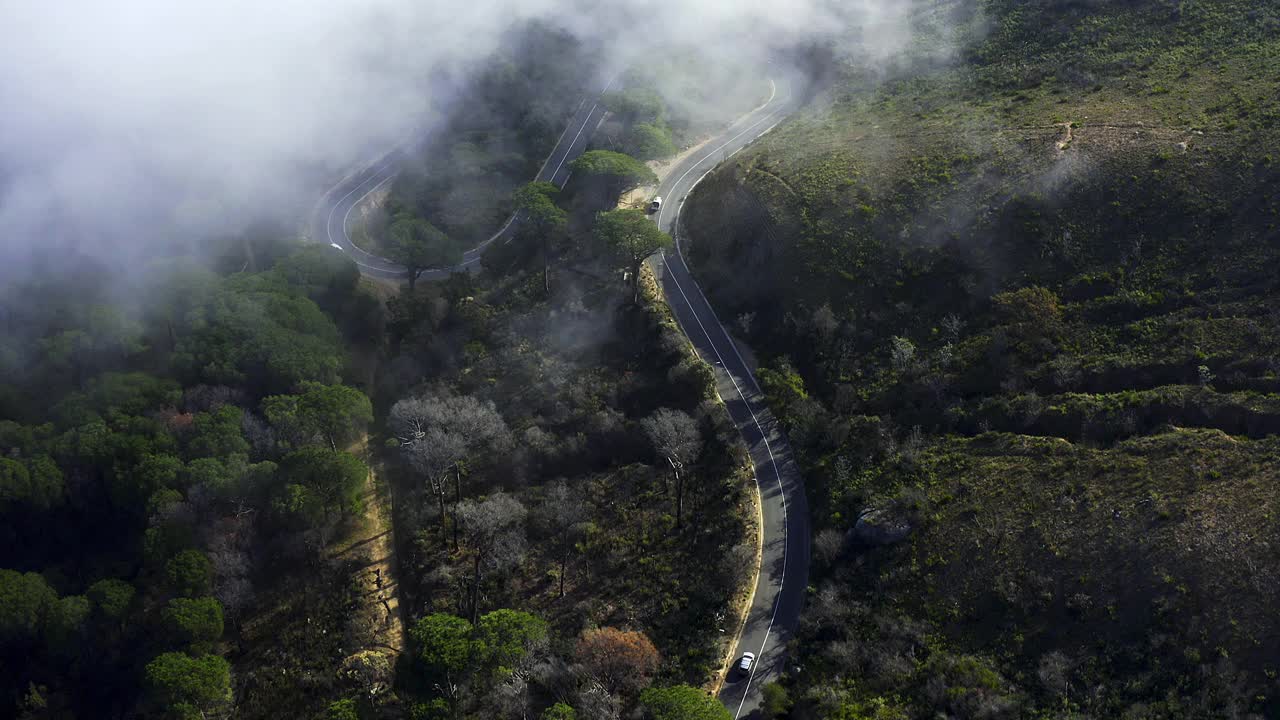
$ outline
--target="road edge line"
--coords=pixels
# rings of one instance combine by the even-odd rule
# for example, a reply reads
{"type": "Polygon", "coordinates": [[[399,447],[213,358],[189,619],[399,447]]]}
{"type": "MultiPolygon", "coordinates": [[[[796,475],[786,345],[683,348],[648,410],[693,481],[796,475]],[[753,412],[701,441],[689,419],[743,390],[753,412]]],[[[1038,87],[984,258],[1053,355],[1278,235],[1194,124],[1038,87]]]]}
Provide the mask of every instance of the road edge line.
{"type": "MultiPolygon", "coordinates": [[[[736,656],[736,649],[739,645],[750,615],[759,581],[763,558],[764,531],[763,498],[754,468],[754,464],[748,459],[747,464],[750,468],[752,482],[748,491],[753,498],[756,535],[754,559],[754,570],[751,576],[746,596],[740,605],[741,611],[737,631],[725,650],[723,663],[713,687],[712,694],[718,698],[732,669],[733,661],[736,656]]],[[[690,347],[697,353],[689,340],[690,347]]]]}
{"type": "MultiPolygon", "coordinates": [[[[746,460],[740,468],[747,471],[750,480],[748,492],[752,497],[755,537],[755,549],[750,583],[744,588],[740,585],[735,592],[735,597],[744,595],[738,603],[731,603],[731,608],[739,614],[736,630],[732,639],[722,651],[723,659],[714,679],[710,684],[710,693],[718,698],[729,673],[753,606],[762,566],[765,525],[763,515],[763,497],[755,465],[740,429],[736,428],[747,452],[746,460]]],[[[688,357],[710,365],[701,354],[667,300],[667,292],[657,270],[666,264],[654,255],[641,265],[641,280],[642,294],[649,295],[646,299],[654,307],[660,306],[685,339],[685,351],[688,357]]],[[[712,391],[719,406],[724,409],[731,423],[734,419],[728,413],[727,403],[717,387],[713,387],[712,391]]],[[[708,690],[708,684],[702,684],[702,689],[708,690]]]]}

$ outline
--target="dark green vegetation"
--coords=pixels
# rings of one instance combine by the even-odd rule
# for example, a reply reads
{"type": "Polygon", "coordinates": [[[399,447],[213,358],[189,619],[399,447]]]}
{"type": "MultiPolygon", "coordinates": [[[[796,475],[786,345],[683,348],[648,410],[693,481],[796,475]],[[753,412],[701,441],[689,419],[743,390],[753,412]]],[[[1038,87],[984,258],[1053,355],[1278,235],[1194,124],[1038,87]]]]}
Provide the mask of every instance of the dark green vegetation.
{"type": "MultiPolygon", "coordinates": [[[[105,289],[93,266],[60,278],[37,276],[4,290],[0,360],[0,568],[0,657],[0,714],[22,711],[27,718],[223,716],[232,706],[234,688],[253,699],[253,684],[230,670],[251,647],[241,632],[282,588],[309,589],[307,565],[321,561],[324,547],[360,509],[368,471],[361,460],[344,451],[373,417],[368,397],[341,382],[350,367],[345,347],[369,342],[368,330],[356,330],[378,312],[377,301],[360,290],[354,265],[327,249],[236,243],[259,267],[278,257],[268,271],[219,274],[191,261],[169,261],[149,270],[141,287],[115,293],[105,289]]],[[[299,649],[282,642],[272,649],[278,658],[291,658],[299,649]]]]}
{"type": "Polygon", "coordinates": [[[410,290],[414,288],[419,277],[426,270],[452,267],[461,263],[465,249],[459,241],[446,235],[426,221],[407,212],[399,212],[393,216],[385,232],[386,238],[383,243],[387,257],[403,266],[407,271],[410,290]]]}
{"type": "Polygon", "coordinates": [[[695,358],[651,281],[638,280],[639,261],[671,240],[635,211],[594,212],[615,205],[616,194],[592,206],[588,199],[534,184],[516,193],[526,211],[512,243],[490,247],[480,275],[461,275],[402,294],[390,303],[388,360],[377,398],[386,405],[389,467],[395,468],[397,522],[403,571],[399,586],[410,612],[412,668],[401,675],[402,697],[424,717],[609,717],[641,706],[645,688],[708,682],[722,659],[722,630],[729,631],[729,598],[749,574],[754,549],[746,533],[744,456],[734,426],[714,396],[711,369],[695,358]],[[492,637],[502,637],[512,648],[495,654],[492,637]]]}
{"type": "Polygon", "coordinates": [[[652,88],[632,85],[605,94],[602,101],[611,114],[608,127],[603,127],[599,133],[597,143],[607,147],[611,146],[641,160],[653,160],[673,155],[677,150],[667,118],[667,108],[662,98],[652,88]]]}
{"type": "Polygon", "coordinates": [[[383,217],[368,225],[368,241],[393,251],[398,220],[416,219],[463,248],[474,247],[494,233],[514,209],[513,192],[536,174],[577,106],[578,99],[598,89],[591,88],[594,51],[560,29],[535,23],[515,30],[500,45],[500,53],[472,68],[442,128],[424,142],[418,155],[392,186],[383,217]]]}
{"type": "Polygon", "coordinates": [[[412,267],[408,289],[383,304],[349,261],[327,248],[301,247],[267,226],[205,245],[205,257],[166,259],[128,279],[107,283],[97,267],[71,268],[3,289],[0,308],[0,715],[35,718],[490,718],[724,717],[702,689],[718,668],[733,622],[729,603],[751,572],[754,544],[748,533],[745,452],[714,390],[711,369],[694,357],[641,263],[671,241],[637,211],[613,211],[625,186],[653,180],[648,168],[629,156],[597,152],[598,168],[582,168],[583,183],[562,192],[549,184],[514,185],[533,174],[580,91],[583,50],[558,32],[536,27],[480,70],[443,137],[395,186],[386,252],[412,267]],[[416,283],[418,270],[455,263],[462,247],[491,232],[514,204],[524,211],[510,242],[490,247],[480,271],[437,284],[416,283]],[[396,534],[379,524],[388,484],[393,487],[396,534]]]}
{"type": "Polygon", "coordinates": [[[1267,606],[1280,588],[1277,458],[1280,219],[1280,14],[1274,5],[1240,1],[1095,3],[991,1],[947,4],[918,18],[921,48],[939,44],[929,25],[959,28],[955,62],[940,64],[910,52],[885,79],[847,67],[811,108],[703,183],[686,212],[696,273],[764,359],[761,379],[804,465],[816,523],[814,580],[797,661],[805,670],[768,694],[771,713],[797,718],[1058,717],[1198,718],[1280,716],[1280,622],[1267,606]]]}
{"type": "Polygon", "coordinates": [[[602,99],[611,114],[597,131],[593,143],[596,147],[625,153],[645,161],[665,158],[694,143],[763,102],[770,95],[770,87],[760,79],[766,74],[761,69],[744,66],[742,58],[711,57],[703,49],[688,47],[655,47],[648,52],[645,61],[619,76],[612,89],[602,99]]]}
{"type": "Polygon", "coordinates": [[[27,717],[482,717],[548,713],[552,717],[599,717],[647,706],[657,718],[716,703],[701,691],[721,660],[730,599],[751,571],[752,545],[746,532],[744,456],[735,429],[714,396],[710,368],[694,358],[650,280],[639,280],[640,260],[671,241],[634,210],[598,213],[586,200],[533,184],[516,194],[527,211],[513,243],[492,249],[483,272],[406,290],[382,307],[348,261],[328,249],[234,238],[224,262],[166,261],[143,275],[145,288],[109,291],[78,277],[36,278],[7,290],[0,411],[0,636],[3,707],[27,717]],[[378,595],[393,582],[411,629],[399,667],[385,652],[395,633],[369,634],[359,621],[376,602],[361,583],[367,567],[346,551],[372,497],[363,436],[373,425],[395,485],[399,573],[377,576],[378,595]],[[367,377],[375,401],[344,381],[367,377]]]}

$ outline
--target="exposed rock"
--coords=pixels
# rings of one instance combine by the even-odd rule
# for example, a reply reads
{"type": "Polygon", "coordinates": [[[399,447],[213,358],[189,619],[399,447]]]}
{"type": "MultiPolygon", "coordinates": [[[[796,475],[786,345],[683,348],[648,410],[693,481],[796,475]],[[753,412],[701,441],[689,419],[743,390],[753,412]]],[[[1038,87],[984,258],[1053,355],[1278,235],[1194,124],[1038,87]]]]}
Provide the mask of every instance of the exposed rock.
{"type": "Polygon", "coordinates": [[[912,527],[907,519],[898,515],[891,510],[867,509],[862,512],[850,533],[852,542],[864,545],[883,546],[900,542],[910,535],[912,527]]]}

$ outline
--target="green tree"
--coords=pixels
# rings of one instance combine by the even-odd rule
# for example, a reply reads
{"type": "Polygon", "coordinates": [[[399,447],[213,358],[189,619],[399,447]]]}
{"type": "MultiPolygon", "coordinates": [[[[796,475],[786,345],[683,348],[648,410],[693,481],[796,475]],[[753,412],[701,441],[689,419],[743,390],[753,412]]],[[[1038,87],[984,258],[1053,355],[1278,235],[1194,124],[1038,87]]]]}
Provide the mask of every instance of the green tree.
{"type": "Polygon", "coordinates": [[[544,226],[553,225],[564,222],[567,217],[565,211],[554,204],[560,193],[560,188],[553,183],[542,181],[528,183],[515,191],[513,196],[517,209],[528,214],[525,220],[536,226],[544,226]]]}
{"type": "Polygon", "coordinates": [[[30,481],[29,472],[25,464],[11,458],[0,457],[0,507],[6,507],[26,500],[30,493],[30,481]]]}
{"type": "Polygon", "coordinates": [[[335,325],[315,303],[288,286],[280,277],[264,273],[257,275],[237,275],[223,282],[224,286],[186,314],[172,357],[173,366],[192,381],[239,386],[256,396],[287,391],[302,381],[335,382],[343,362],[339,333],[335,325]]]}
{"type": "Polygon", "coordinates": [[[226,705],[231,699],[229,663],[223,658],[216,655],[205,655],[195,658],[183,652],[169,652],[156,657],[145,667],[145,680],[152,700],[175,716],[183,718],[199,718],[205,712],[226,705]]]}
{"type": "Polygon", "coordinates": [[[243,411],[238,407],[231,405],[225,405],[211,412],[199,413],[193,419],[193,436],[188,444],[188,451],[191,457],[204,457],[225,458],[234,454],[247,455],[250,448],[243,435],[242,427],[243,411]]]}
{"type": "Polygon", "coordinates": [[[1050,290],[1036,285],[994,295],[992,303],[998,317],[1015,346],[1025,357],[1046,357],[1053,354],[1053,346],[1062,335],[1063,327],[1062,311],[1057,296],[1050,290]]]}
{"type": "Polygon", "coordinates": [[[313,526],[330,519],[333,514],[350,515],[359,512],[361,505],[361,493],[368,475],[368,467],[351,453],[309,446],[294,452],[284,458],[280,467],[286,482],[283,508],[313,526]]]}
{"type": "Polygon", "coordinates": [[[165,625],[173,637],[183,643],[199,648],[205,648],[210,644],[221,638],[224,628],[224,620],[222,606],[217,600],[211,597],[199,598],[175,598],[170,600],[162,615],[165,625]]]}
{"type": "Polygon", "coordinates": [[[665,103],[653,88],[635,87],[607,93],[602,98],[603,104],[624,123],[631,124],[662,120],[666,112],[665,103]]]}
{"type": "Polygon", "coordinates": [[[108,363],[117,363],[144,349],[142,325],[117,307],[104,304],[92,304],[76,312],[75,327],[59,331],[40,340],[37,344],[42,354],[41,363],[48,369],[66,376],[76,387],[83,387],[87,377],[108,363]]]}
{"type": "Polygon", "coordinates": [[[765,684],[762,689],[762,712],[765,718],[782,718],[789,712],[792,704],[787,688],[777,681],[765,684]]]}
{"type": "Polygon", "coordinates": [[[28,463],[30,482],[27,502],[37,508],[46,509],[59,504],[63,501],[65,494],[65,484],[63,471],[48,455],[41,455],[30,459],[28,463]]]}
{"type": "Polygon", "coordinates": [[[1051,290],[1038,286],[1029,286],[1014,291],[1001,293],[993,296],[992,303],[1001,321],[1010,324],[1035,326],[1043,328],[1056,326],[1063,319],[1057,296],[1051,290]]]}
{"type": "Polygon", "coordinates": [[[547,635],[547,625],[542,619],[528,613],[507,609],[500,609],[488,613],[481,617],[475,629],[478,652],[483,656],[485,664],[494,672],[503,676],[510,675],[527,657],[534,648],[545,642],[547,635]]]}
{"type": "Polygon", "coordinates": [[[113,473],[110,489],[113,502],[122,510],[137,512],[144,510],[147,502],[157,491],[167,488],[176,488],[183,465],[178,457],[165,453],[146,453],[134,467],[126,472],[113,473]]]}
{"type": "Polygon", "coordinates": [[[404,213],[393,221],[388,231],[388,257],[406,268],[410,291],[414,289],[419,275],[430,269],[451,267],[462,263],[463,251],[460,245],[425,220],[404,213]]]}
{"type": "Polygon", "coordinates": [[[175,594],[189,598],[208,594],[212,586],[212,564],[205,553],[194,549],[187,549],[178,553],[166,563],[165,568],[170,590],[175,594]]]}
{"type": "Polygon", "coordinates": [[[640,123],[631,128],[624,141],[627,152],[640,160],[650,160],[668,157],[675,154],[677,150],[670,131],[666,126],[653,123],[640,123]]]}
{"type": "Polygon", "coordinates": [[[657,177],[649,167],[635,158],[625,154],[606,150],[593,150],[583,154],[573,162],[571,166],[574,172],[588,176],[588,181],[598,186],[602,194],[599,200],[604,207],[616,204],[617,198],[627,191],[645,185],[657,183],[657,177]]]}
{"type": "Polygon", "coordinates": [[[551,259],[555,247],[563,242],[567,234],[567,224],[568,214],[555,203],[560,191],[553,183],[543,182],[534,182],[521,187],[515,194],[516,207],[521,214],[520,226],[517,232],[517,238],[523,242],[531,238],[538,243],[543,259],[543,269],[544,291],[549,291],[549,271],[551,259]]]}
{"type": "Polygon", "coordinates": [[[51,604],[44,632],[47,646],[54,654],[66,657],[73,657],[80,649],[91,609],[89,600],[83,596],[70,596],[62,598],[55,603],[51,604]]]}
{"type": "Polygon", "coordinates": [[[176,405],[181,398],[181,388],[175,381],[142,372],[105,372],[89,382],[86,394],[92,407],[105,414],[118,413],[137,415],[162,407],[176,405]]]}
{"type": "Polygon", "coordinates": [[[440,672],[461,672],[470,662],[474,653],[473,627],[466,619],[445,613],[434,613],[419,620],[410,632],[411,637],[419,646],[418,656],[426,665],[440,672]]]}
{"type": "Polygon", "coordinates": [[[336,314],[356,292],[360,276],[359,269],[355,262],[343,253],[325,245],[308,245],[275,262],[270,272],[281,277],[288,285],[313,301],[322,309],[331,314],[336,314]]]}
{"type": "Polygon", "coordinates": [[[160,341],[165,350],[172,351],[176,346],[189,314],[209,301],[221,287],[221,278],[191,258],[161,261],[152,268],[154,272],[148,274],[143,296],[149,298],[143,309],[147,322],[156,329],[151,335],[160,341]]]}
{"type": "Polygon", "coordinates": [[[61,502],[64,490],[62,471],[48,456],[41,456],[25,462],[0,456],[0,511],[8,510],[18,505],[43,510],[61,502]]]}
{"type": "Polygon", "coordinates": [[[593,231],[597,240],[617,258],[627,263],[633,303],[639,303],[639,276],[642,262],[655,252],[672,246],[672,238],[656,226],[641,210],[624,209],[601,213],[597,216],[593,231]]]}
{"type": "Polygon", "coordinates": [[[121,621],[127,614],[136,591],[133,586],[122,580],[111,578],[107,578],[98,581],[89,586],[86,594],[94,611],[103,618],[113,621],[121,621]]]}
{"type": "Polygon", "coordinates": [[[189,487],[202,487],[213,492],[214,497],[223,498],[233,495],[237,488],[238,480],[248,470],[247,455],[237,453],[226,456],[225,460],[213,457],[198,458],[187,464],[184,475],[189,487]]]}
{"type": "Polygon", "coordinates": [[[359,716],[355,699],[348,698],[333,702],[328,707],[325,714],[325,720],[359,720],[359,716]]]}
{"type": "Polygon", "coordinates": [[[295,394],[271,395],[263,399],[261,405],[262,413],[275,431],[277,443],[291,447],[303,445],[310,439],[308,435],[314,433],[314,429],[308,430],[300,417],[299,408],[300,396],[295,394]]]}
{"type": "Polygon", "coordinates": [[[40,634],[49,615],[58,601],[58,595],[39,574],[29,572],[25,573],[0,568],[0,643],[25,643],[35,640],[40,634]]]}
{"type": "Polygon", "coordinates": [[[450,614],[436,613],[421,618],[410,631],[410,636],[418,648],[417,656],[439,680],[436,685],[448,701],[453,715],[457,716],[467,672],[471,667],[475,652],[475,643],[473,639],[473,626],[465,619],[450,614]]]}
{"type": "Polygon", "coordinates": [[[651,720],[729,720],[733,716],[718,699],[697,688],[686,685],[678,685],[664,688],[648,688],[641,693],[640,701],[651,720]]]}
{"type": "Polygon", "coordinates": [[[363,429],[373,418],[371,402],[368,397],[356,389],[343,385],[327,385],[307,382],[302,385],[304,392],[300,395],[271,396],[263,400],[263,409],[269,421],[284,434],[296,437],[319,434],[324,436],[332,449],[336,450],[339,442],[348,440],[353,434],[363,429]]]}
{"type": "Polygon", "coordinates": [[[180,552],[191,547],[195,541],[195,530],[189,518],[178,516],[156,518],[154,523],[143,532],[143,557],[147,567],[162,571],[168,560],[180,552]]]}
{"type": "Polygon", "coordinates": [[[540,720],[577,720],[576,711],[570,706],[561,702],[557,703],[545,709],[540,716],[540,720]]]}

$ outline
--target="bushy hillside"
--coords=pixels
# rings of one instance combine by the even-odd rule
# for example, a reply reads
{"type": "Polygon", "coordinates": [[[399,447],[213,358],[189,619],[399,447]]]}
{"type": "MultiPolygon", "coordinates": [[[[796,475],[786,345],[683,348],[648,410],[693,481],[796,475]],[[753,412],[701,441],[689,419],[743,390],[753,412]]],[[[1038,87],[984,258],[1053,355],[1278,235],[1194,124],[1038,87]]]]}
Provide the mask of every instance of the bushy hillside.
{"type": "Polygon", "coordinates": [[[1280,626],[1263,610],[1280,569],[1280,527],[1270,504],[1277,491],[1277,266],[1280,244],[1280,8],[1251,2],[990,2],[937,4],[920,13],[918,46],[888,68],[845,67],[817,102],[702,183],[684,215],[692,261],[716,302],[763,358],[762,380],[801,454],[819,526],[817,582],[799,655],[805,670],[772,696],[774,710],[793,704],[793,717],[1069,717],[1214,717],[1277,714],[1280,626]],[[942,41],[954,43],[950,61],[937,60],[942,41]]]}

